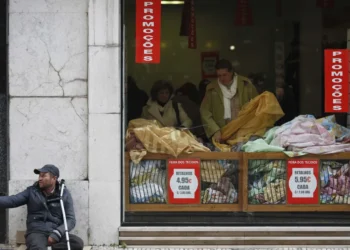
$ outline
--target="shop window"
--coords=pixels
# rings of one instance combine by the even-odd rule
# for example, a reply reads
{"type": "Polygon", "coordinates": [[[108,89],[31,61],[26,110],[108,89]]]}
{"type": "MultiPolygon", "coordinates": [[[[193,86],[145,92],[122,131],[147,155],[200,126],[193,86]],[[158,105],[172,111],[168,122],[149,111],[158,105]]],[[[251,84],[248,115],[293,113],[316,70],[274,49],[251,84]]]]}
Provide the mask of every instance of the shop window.
{"type": "Polygon", "coordinates": [[[324,69],[324,49],[349,49],[350,20],[349,16],[350,4],[347,0],[321,1],[285,0],[225,0],[143,1],[124,1],[126,92],[126,126],[124,181],[125,224],[183,225],[188,224],[247,225],[330,225],[347,222],[339,219],[348,203],[347,166],[350,155],[350,121],[348,113],[325,112],[324,69]],[[181,173],[181,164],[192,165],[181,173]],[[304,180],[311,181],[310,185],[302,184],[304,180]],[[146,2],[145,7],[138,4],[146,2]]]}

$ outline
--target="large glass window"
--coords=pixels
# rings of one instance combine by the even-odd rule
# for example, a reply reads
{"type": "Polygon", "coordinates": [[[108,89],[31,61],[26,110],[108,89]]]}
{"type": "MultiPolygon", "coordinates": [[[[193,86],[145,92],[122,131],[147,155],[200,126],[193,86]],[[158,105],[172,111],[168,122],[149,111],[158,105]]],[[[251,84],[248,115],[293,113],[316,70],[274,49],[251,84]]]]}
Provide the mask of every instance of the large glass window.
{"type": "MultiPolygon", "coordinates": [[[[136,0],[129,0],[125,1],[126,66],[127,79],[126,104],[126,139],[125,204],[125,223],[170,223],[175,225],[181,223],[197,224],[201,223],[253,225],[320,224],[346,223],[341,212],[330,212],[326,209],[314,212],[310,209],[288,209],[287,203],[288,183],[288,157],[284,152],[312,152],[305,146],[291,148],[268,139],[268,134],[303,114],[305,119],[317,119],[333,115],[324,111],[324,49],[346,49],[350,24],[350,3],[345,0],[322,1],[284,0],[230,0],[162,1],[161,12],[160,63],[136,63],[135,58],[138,45],[135,39],[137,22],[136,0]],[[169,204],[170,175],[167,160],[175,158],[177,150],[181,150],[183,158],[201,158],[199,180],[200,197],[195,209],[192,204],[183,205],[169,204]],[[249,144],[260,139],[268,146],[265,151],[255,149],[260,144],[249,144]],[[243,152],[261,153],[250,159],[244,160],[243,152]],[[279,155],[273,159],[268,156],[271,151],[279,155]],[[273,205],[286,205],[285,209],[276,209],[273,205]],[[130,204],[139,205],[130,209],[130,204]],[[192,157],[189,151],[196,151],[192,157]]],[[[350,190],[346,185],[344,192],[331,191],[330,183],[324,181],[325,162],[330,161],[346,163],[350,157],[346,155],[320,159],[317,169],[318,174],[319,204],[345,204],[350,190]],[[336,192],[328,197],[327,192],[336,192]]],[[[347,113],[337,113],[333,120],[347,132],[347,113]]],[[[330,170],[336,179],[342,166],[337,166],[337,170],[330,170]]],[[[277,134],[269,134],[275,138],[279,138],[277,134]]],[[[350,151],[345,145],[343,151],[350,151]]],[[[187,177],[179,181],[187,182],[187,177]]],[[[350,177],[344,174],[344,180],[350,177]]]]}

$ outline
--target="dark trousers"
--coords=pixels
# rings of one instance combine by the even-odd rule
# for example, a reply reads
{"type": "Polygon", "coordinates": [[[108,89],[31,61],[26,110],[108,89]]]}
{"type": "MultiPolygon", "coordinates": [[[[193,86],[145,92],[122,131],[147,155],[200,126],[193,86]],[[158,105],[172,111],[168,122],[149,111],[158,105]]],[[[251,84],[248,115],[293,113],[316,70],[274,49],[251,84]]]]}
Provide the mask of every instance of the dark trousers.
{"type": "MultiPolygon", "coordinates": [[[[43,233],[31,233],[27,235],[26,236],[26,245],[28,250],[47,250],[48,244],[47,246],[48,240],[48,235],[47,235],[43,233]]],[[[77,236],[70,234],[69,235],[70,246],[72,250],[82,250],[84,246],[83,240],[81,239],[77,236]]],[[[65,250],[67,249],[67,245],[66,238],[67,237],[63,236],[60,241],[51,246],[53,250],[65,250]]]]}

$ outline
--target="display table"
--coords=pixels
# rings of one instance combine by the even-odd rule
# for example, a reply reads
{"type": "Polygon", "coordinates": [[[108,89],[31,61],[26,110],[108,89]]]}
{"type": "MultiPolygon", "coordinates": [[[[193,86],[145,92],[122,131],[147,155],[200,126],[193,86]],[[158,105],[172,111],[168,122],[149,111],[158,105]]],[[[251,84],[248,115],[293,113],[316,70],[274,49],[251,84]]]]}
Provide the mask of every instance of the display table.
{"type": "Polygon", "coordinates": [[[350,207],[350,188],[349,167],[350,153],[343,153],[323,155],[309,155],[292,158],[283,153],[244,153],[243,158],[244,163],[243,172],[243,211],[255,212],[290,211],[299,211],[303,212],[312,211],[327,211],[331,212],[340,211],[348,211],[350,207]]]}
{"type": "Polygon", "coordinates": [[[309,155],[292,158],[283,153],[225,153],[221,152],[195,153],[188,155],[182,155],[177,158],[169,155],[153,154],[147,154],[139,164],[134,164],[126,151],[125,162],[125,211],[163,211],[186,212],[193,211],[220,212],[244,211],[248,212],[331,211],[347,211],[350,207],[350,171],[349,167],[350,153],[343,153],[327,155],[309,155]]]}
{"type": "Polygon", "coordinates": [[[243,164],[241,153],[223,153],[217,152],[205,153],[200,152],[189,155],[181,155],[175,160],[173,156],[157,154],[147,154],[139,164],[135,164],[130,160],[128,152],[126,153],[125,162],[125,207],[126,211],[242,211],[242,206],[241,201],[243,200],[242,191],[238,188],[242,187],[242,177],[241,173],[243,164]],[[189,172],[180,171],[186,160],[191,164],[189,172]]]}

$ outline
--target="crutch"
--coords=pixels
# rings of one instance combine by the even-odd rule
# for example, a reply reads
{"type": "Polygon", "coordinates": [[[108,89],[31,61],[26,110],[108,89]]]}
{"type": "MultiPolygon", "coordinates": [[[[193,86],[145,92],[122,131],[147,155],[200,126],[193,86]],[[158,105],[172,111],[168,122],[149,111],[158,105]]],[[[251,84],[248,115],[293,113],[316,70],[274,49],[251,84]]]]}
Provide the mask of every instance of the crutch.
{"type": "Polygon", "coordinates": [[[65,232],[67,244],[67,249],[70,250],[71,250],[70,245],[69,239],[69,235],[67,223],[65,210],[63,200],[63,196],[65,185],[65,180],[62,179],[61,182],[60,199],[60,201],[63,217],[65,229],[65,232]]]}

